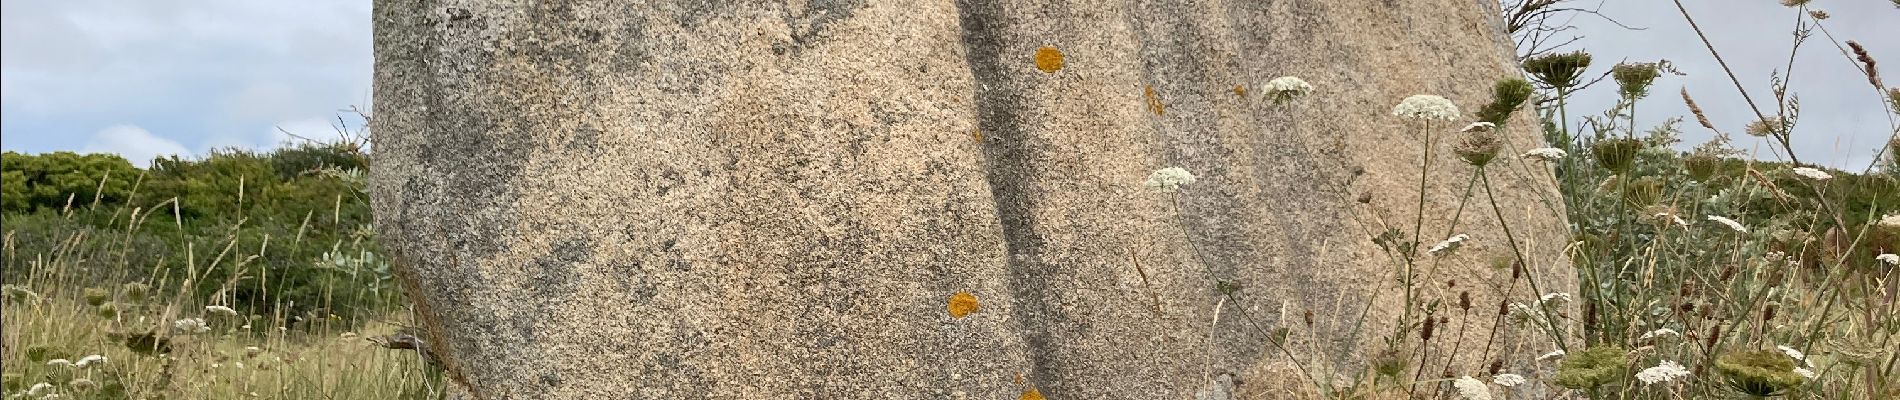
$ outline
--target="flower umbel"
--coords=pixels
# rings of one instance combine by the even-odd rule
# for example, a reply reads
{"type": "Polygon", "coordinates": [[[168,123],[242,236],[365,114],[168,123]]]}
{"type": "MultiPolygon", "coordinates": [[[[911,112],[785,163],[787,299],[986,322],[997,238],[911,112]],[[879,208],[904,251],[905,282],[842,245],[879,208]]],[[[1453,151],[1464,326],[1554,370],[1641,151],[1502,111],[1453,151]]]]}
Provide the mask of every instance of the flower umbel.
{"type": "Polygon", "coordinates": [[[1646,385],[1662,382],[1671,382],[1677,379],[1689,376],[1691,373],[1676,362],[1668,360],[1663,360],[1657,366],[1651,367],[1639,372],[1635,375],[1637,379],[1641,381],[1646,385]]]}
{"type": "Polygon", "coordinates": [[[1518,385],[1526,383],[1528,381],[1522,375],[1506,373],[1494,376],[1493,383],[1507,387],[1514,387],[1518,385]]]}
{"type": "Polygon", "coordinates": [[[1711,215],[1707,215],[1706,219],[1723,225],[1739,233],[1747,233],[1748,231],[1746,227],[1737,221],[1726,217],[1711,215]]]}
{"type": "Polygon", "coordinates": [[[1461,247],[1464,241],[1469,240],[1469,236],[1465,234],[1458,234],[1444,240],[1428,249],[1428,253],[1434,255],[1439,255],[1448,254],[1461,247]]]}
{"type": "Polygon", "coordinates": [[[1552,162],[1560,160],[1568,154],[1564,150],[1555,148],[1537,148],[1524,153],[1521,158],[1537,161],[1552,162]]]}
{"type": "Polygon", "coordinates": [[[1881,254],[1875,257],[1876,260],[1882,262],[1886,263],[1890,265],[1900,265],[1900,255],[1889,253],[1881,254]]]}
{"type": "Polygon", "coordinates": [[[191,334],[208,332],[210,329],[205,320],[201,318],[185,318],[174,321],[172,325],[174,331],[186,334],[191,334]]]}
{"type": "Polygon", "coordinates": [[[1795,174],[1805,178],[1819,181],[1820,180],[1827,180],[1832,178],[1832,175],[1818,169],[1806,167],[1797,167],[1790,170],[1795,174]]]}
{"type": "Polygon", "coordinates": [[[1195,183],[1198,179],[1187,170],[1179,167],[1170,167],[1155,171],[1143,182],[1145,186],[1158,193],[1175,193],[1184,185],[1195,183]]]}
{"type": "Polygon", "coordinates": [[[1464,376],[1454,381],[1454,385],[1458,390],[1462,398],[1468,400],[1489,400],[1492,398],[1489,389],[1484,382],[1469,376],[1464,376]]]}
{"type": "Polygon", "coordinates": [[[237,311],[229,307],[217,305],[213,305],[204,307],[208,313],[230,316],[234,316],[238,315],[237,311]]]}
{"type": "Polygon", "coordinates": [[[1283,76],[1270,80],[1265,87],[1269,95],[1277,102],[1288,101],[1310,93],[1314,89],[1311,85],[1302,79],[1294,76],[1283,76]]]}
{"type": "Polygon", "coordinates": [[[1403,118],[1420,121],[1451,121],[1459,118],[1460,113],[1456,105],[1449,100],[1441,96],[1420,94],[1407,97],[1393,109],[1393,114],[1403,118]]]}

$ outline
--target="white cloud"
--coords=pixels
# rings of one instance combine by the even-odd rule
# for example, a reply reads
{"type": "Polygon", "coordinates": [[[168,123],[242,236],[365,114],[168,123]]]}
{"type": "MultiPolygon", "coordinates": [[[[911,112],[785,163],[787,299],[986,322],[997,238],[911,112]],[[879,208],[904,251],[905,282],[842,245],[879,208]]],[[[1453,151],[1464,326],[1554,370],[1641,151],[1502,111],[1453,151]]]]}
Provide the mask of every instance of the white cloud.
{"type": "Polygon", "coordinates": [[[140,167],[149,167],[153,158],[168,155],[187,155],[191,153],[186,147],[175,141],[160,137],[136,125],[115,125],[96,132],[87,142],[83,148],[83,152],[106,152],[118,154],[140,167]]]}

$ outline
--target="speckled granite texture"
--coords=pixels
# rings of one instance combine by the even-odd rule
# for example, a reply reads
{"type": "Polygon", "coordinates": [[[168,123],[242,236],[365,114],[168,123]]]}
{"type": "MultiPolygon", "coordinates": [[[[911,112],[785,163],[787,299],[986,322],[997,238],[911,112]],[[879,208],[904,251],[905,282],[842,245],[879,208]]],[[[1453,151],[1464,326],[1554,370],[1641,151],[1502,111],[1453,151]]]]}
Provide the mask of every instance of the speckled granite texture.
{"type": "MultiPolygon", "coordinates": [[[[1488,100],[1491,82],[1515,73],[1491,2],[1469,0],[1075,1],[574,2],[381,0],[376,7],[373,201],[382,238],[451,378],[478,399],[1014,399],[1031,387],[1049,399],[1187,399],[1202,395],[1285,399],[1305,390],[1290,362],[1242,314],[1271,329],[1285,327],[1301,362],[1359,368],[1398,312],[1392,260],[1369,240],[1385,222],[1410,231],[1422,138],[1389,113],[1398,100],[1417,93],[1442,94],[1470,112],[1488,100]],[[1145,190],[1142,179],[1162,167],[1184,167],[1200,177],[1177,197],[1145,190]],[[1317,87],[1310,96],[1282,105],[1263,97],[1259,86],[1282,74],[1302,77],[1317,87]],[[980,299],[976,313],[952,319],[945,302],[962,290],[980,299]],[[1215,325],[1216,281],[1234,282],[1240,288],[1215,325]],[[1369,331],[1354,338],[1347,330],[1370,300],[1369,331]]],[[[1548,170],[1511,159],[1493,171],[1505,211],[1548,291],[1575,291],[1559,254],[1566,237],[1548,170]]],[[[1482,345],[1508,272],[1491,266],[1510,252],[1489,208],[1475,204],[1460,219],[1471,245],[1436,264],[1424,294],[1441,300],[1470,289],[1481,305],[1465,328],[1466,348],[1482,345]]],[[[1449,156],[1450,140],[1439,140],[1424,231],[1444,233],[1470,168],[1449,156]]],[[[1527,112],[1513,122],[1506,152],[1537,147],[1527,112]]],[[[1511,363],[1550,349],[1522,342],[1506,352],[1511,363]]],[[[1489,362],[1468,351],[1453,372],[1470,375],[1489,362]]]]}

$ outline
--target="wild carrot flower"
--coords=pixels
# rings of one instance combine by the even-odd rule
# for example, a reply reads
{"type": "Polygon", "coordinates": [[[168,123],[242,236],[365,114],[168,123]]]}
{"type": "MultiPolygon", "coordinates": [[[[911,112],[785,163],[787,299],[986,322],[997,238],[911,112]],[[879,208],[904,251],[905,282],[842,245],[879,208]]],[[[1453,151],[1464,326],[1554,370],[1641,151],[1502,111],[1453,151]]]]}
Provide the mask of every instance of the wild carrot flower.
{"type": "Polygon", "coordinates": [[[1420,121],[1451,121],[1459,118],[1460,113],[1456,105],[1449,100],[1441,96],[1420,94],[1408,97],[1402,100],[1393,110],[1393,114],[1400,117],[1420,121]]]}
{"type": "Polygon", "coordinates": [[[1753,351],[1730,352],[1717,359],[1716,370],[1726,378],[1726,382],[1731,388],[1743,393],[1760,397],[1777,396],[1805,381],[1806,375],[1797,371],[1797,366],[1786,356],[1772,351],[1758,350],[1753,351]]]}
{"type": "Polygon", "coordinates": [[[49,361],[45,364],[49,366],[60,367],[71,367],[74,365],[70,360],[61,358],[62,359],[53,359],[49,361]]]}
{"type": "Polygon", "coordinates": [[[1793,173],[1802,177],[1814,180],[1827,180],[1832,178],[1832,175],[1818,169],[1806,167],[1797,167],[1792,169],[1793,173]]]}
{"type": "Polygon", "coordinates": [[[1559,306],[1572,300],[1571,294],[1559,292],[1557,293],[1549,293],[1540,297],[1539,301],[1539,305],[1546,306],[1559,306]]]}
{"type": "MultiPolygon", "coordinates": [[[[1494,158],[1503,145],[1503,139],[1499,133],[1493,132],[1488,128],[1479,128],[1475,130],[1468,126],[1466,132],[1454,149],[1455,153],[1469,164],[1482,167],[1494,158]]],[[[1471,125],[1492,125],[1487,122],[1479,122],[1471,125]]]]}
{"type": "Polygon", "coordinates": [[[54,388],[55,386],[46,382],[41,382],[33,385],[25,392],[26,396],[38,396],[42,392],[54,388]]]}
{"type": "Polygon", "coordinates": [[[1900,229],[1900,214],[1889,214],[1884,216],[1878,221],[1878,225],[1889,228],[1893,228],[1900,229]]]}
{"type": "Polygon", "coordinates": [[[1145,186],[1158,193],[1176,193],[1182,185],[1195,183],[1197,178],[1187,170],[1179,167],[1170,167],[1155,171],[1143,182],[1145,186]]]}
{"type": "Polygon", "coordinates": [[[102,355],[95,354],[86,356],[73,363],[74,367],[84,368],[92,364],[103,364],[107,362],[107,358],[102,355]]]}
{"type": "Polygon", "coordinates": [[[1454,381],[1454,385],[1458,390],[1462,398],[1468,400],[1489,400],[1492,398],[1489,389],[1484,382],[1469,376],[1464,376],[1454,381]]]}
{"type": "Polygon", "coordinates": [[[1627,356],[1623,349],[1610,346],[1601,346],[1587,349],[1574,356],[1568,357],[1560,364],[1555,380],[1559,385],[1573,389],[1592,389],[1611,382],[1623,376],[1626,372],[1627,356]]]}
{"type": "Polygon", "coordinates": [[[1469,124],[1459,131],[1467,133],[1478,132],[1490,132],[1496,128],[1496,123],[1480,121],[1469,124]]]}
{"type": "Polygon", "coordinates": [[[237,311],[229,307],[219,305],[205,306],[206,311],[213,314],[220,314],[228,316],[237,316],[237,311]]]}
{"type": "Polygon", "coordinates": [[[1817,374],[1808,368],[1798,367],[1793,369],[1793,372],[1802,376],[1810,380],[1813,380],[1817,378],[1817,374]]]}
{"type": "Polygon", "coordinates": [[[40,295],[24,286],[15,284],[0,286],[0,292],[3,292],[4,298],[9,301],[31,304],[36,304],[40,302],[42,298],[40,295]]]}
{"type": "Polygon", "coordinates": [[[1779,135],[1787,126],[1780,117],[1768,117],[1767,118],[1754,121],[1744,127],[1744,132],[1751,135],[1760,137],[1775,136],[1779,135]]]}
{"type": "Polygon", "coordinates": [[[1685,220],[1674,214],[1666,212],[1657,213],[1653,216],[1660,221],[1664,221],[1685,227],[1689,224],[1685,220]]]}
{"type": "Polygon", "coordinates": [[[1522,375],[1506,373],[1504,374],[1499,374],[1494,376],[1493,383],[1507,387],[1514,387],[1518,385],[1526,383],[1528,381],[1522,375]]]}
{"type": "Polygon", "coordinates": [[[1900,255],[1889,253],[1881,254],[1875,257],[1876,260],[1886,263],[1890,265],[1900,265],[1900,255]]]}
{"type": "Polygon", "coordinates": [[[1564,150],[1555,148],[1537,148],[1524,153],[1521,158],[1537,161],[1552,162],[1560,160],[1568,154],[1564,150]]]}
{"type": "Polygon", "coordinates": [[[1748,232],[1747,228],[1740,223],[1732,219],[1726,217],[1711,215],[1707,215],[1706,219],[1723,225],[1739,233],[1746,233],[1748,232]]]}
{"type": "Polygon", "coordinates": [[[1783,345],[1778,345],[1777,348],[1779,350],[1784,354],[1793,359],[1800,362],[1804,365],[1808,365],[1806,358],[1804,353],[1791,347],[1783,345]]]}
{"type": "Polygon", "coordinates": [[[1436,255],[1447,254],[1461,247],[1464,241],[1469,240],[1469,236],[1465,234],[1458,234],[1444,240],[1428,249],[1428,254],[1436,255]]]}
{"type": "Polygon", "coordinates": [[[187,334],[191,334],[208,332],[211,329],[203,318],[186,318],[177,320],[173,322],[173,327],[174,331],[187,334]]]}
{"type": "Polygon", "coordinates": [[[1535,359],[1538,361],[1544,361],[1557,358],[1561,358],[1565,356],[1566,352],[1560,349],[1541,355],[1535,359]]]}
{"type": "Polygon", "coordinates": [[[1662,328],[1646,333],[1639,338],[1639,340],[1645,340],[1672,337],[1681,337],[1681,334],[1677,331],[1670,328],[1662,328]]]}
{"type": "Polygon", "coordinates": [[[1313,87],[1301,78],[1290,76],[1282,76],[1271,80],[1267,83],[1266,87],[1268,94],[1274,98],[1276,102],[1291,100],[1309,93],[1313,90],[1313,87]]]}
{"type": "Polygon", "coordinates": [[[1639,372],[1635,375],[1637,379],[1641,381],[1646,385],[1662,382],[1670,382],[1683,377],[1689,376],[1691,373],[1676,362],[1668,360],[1663,360],[1657,366],[1651,367],[1639,372]]]}

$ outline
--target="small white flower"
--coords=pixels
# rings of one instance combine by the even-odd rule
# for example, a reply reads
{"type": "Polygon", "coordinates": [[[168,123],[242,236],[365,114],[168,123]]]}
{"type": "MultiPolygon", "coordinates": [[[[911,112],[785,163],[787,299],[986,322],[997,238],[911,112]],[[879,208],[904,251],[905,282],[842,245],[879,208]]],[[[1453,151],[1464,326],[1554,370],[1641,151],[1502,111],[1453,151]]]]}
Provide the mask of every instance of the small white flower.
{"type": "Polygon", "coordinates": [[[1454,385],[1458,390],[1462,398],[1468,400],[1490,400],[1492,397],[1489,389],[1484,382],[1469,376],[1464,376],[1454,381],[1454,385]]]}
{"type": "Polygon", "coordinates": [[[1746,233],[1748,232],[1747,228],[1740,223],[1732,219],[1726,217],[1711,215],[1706,216],[1707,220],[1719,223],[1739,233],[1746,233]]]}
{"type": "Polygon", "coordinates": [[[1889,214],[1882,217],[1877,224],[1881,226],[1892,228],[1900,228],[1900,214],[1889,214]]]}
{"type": "Polygon", "coordinates": [[[1277,98],[1288,99],[1304,95],[1312,91],[1313,87],[1301,78],[1290,76],[1283,76],[1270,80],[1266,86],[1268,92],[1277,98]]]}
{"type": "Polygon", "coordinates": [[[1791,347],[1783,345],[1778,345],[1777,348],[1778,349],[1788,356],[1805,365],[1808,364],[1804,353],[1791,347]]]}
{"type": "Polygon", "coordinates": [[[1797,367],[1792,371],[1810,380],[1814,380],[1817,376],[1815,372],[1807,368],[1803,368],[1797,367]]]}
{"type": "Polygon", "coordinates": [[[1448,253],[1457,249],[1462,246],[1462,243],[1470,238],[1467,234],[1457,234],[1440,242],[1428,249],[1428,253],[1434,255],[1441,255],[1441,253],[1448,253]]]}
{"type": "Polygon", "coordinates": [[[53,359],[49,361],[45,364],[49,366],[62,367],[71,367],[74,365],[70,360],[61,358],[62,359],[53,359]]]}
{"type": "Polygon", "coordinates": [[[1636,378],[1647,385],[1662,382],[1670,382],[1683,377],[1689,376],[1691,373],[1680,365],[1673,361],[1665,360],[1660,362],[1657,366],[1648,368],[1636,374],[1636,378]]]}
{"type": "Polygon", "coordinates": [[[1163,193],[1173,193],[1178,191],[1180,186],[1195,183],[1197,178],[1187,170],[1179,167],[1170,167],[1155,171],[1143,182],[1145,186],[1156,192],[1163,193]]]}
{"type": "Polygon", "coordinates": [[[259,347],[253,346],[249,346],[244,348],[247,357],[253,357],[257,355],[262,353],[264,350],[259,347]]]}
{"type": "Polygon", "coordinates": [[[1404,118],[1423,121],[1450,121],[1458,119],[1461,114],[1453,102],[1441,96],[1420,94],[1407,97],[1392,110],[1394,115],[1404,118]]]}
{"type": "Polygon", "coordinates": [[[1639,340],[1648,340],[1653,338],[1657,339],[1671,337],[1681,337],[1681,335],[1678,331],[1668,328],[1662,328],[1646,333],[1639,338],[1639,340]]]}
{"type": "Polygon", "coordinates": [[[27,396],[37,396],[41,392],[55,387],[54,385],[46,382],[40,382],[42,383],[37,383],[30,387],[26,393],[27,396]]]}
{"type": "Polygon", "coordinates": [[[1459,131],[1467,133],[1482,132],[1488,132],[1493,130],[1497,127],[1494,123],[1481,121],[1469,124],[1459,131]]]}
{"type": "Polygon", "coordinates": [[[95,354],[83,357],[72,364],[76,367],[83,368],[95,363],[102,364],[108,361],[106,357],[102,355],[95,354]]]}
{"type": "Polygon", "coordinates": [[[238,314],[236,310],[229,307],[217,305],[205,307],[206,311],[213,314],[220,314],[230,316],[235,316],[238,314]]]}
{"type": "Polygon", "coordinates": [[[1549,353],[1547,353],[1536,358],[1536,361],[1545,361],[1550,359],[1561,358],[1565,356],[1566,352],[1560,349],[1561,350],[1555,350],[1549,353]]]}
{"type": "Polygon", "coordinates": [[[1520,375],[1516,374],[1505,373],[1494,376],[1493,383],[1507,387],[1513,387],[1527,382],[1526,378],[1520,375]]]}
{"type": "Polygon", "coordinates": [[[351,339],[357,337],[357,334],[353,332],[345,332],[341,334],[340,333],[340,338],[345,339],[351,339]]]}
{"type": "Polygon", "coordinates": [[[1557,292],[1559,293],[1551,293],[1543,295],[1539,300],[1539,304],[1548,306],[1559,305],[1570,302],[1572,299],[1571,295],[1568,293],[1557,292]]]}
{"type": "Polygon", "coordinates": [[[189,334],[209,332],[210,328],[203,318],[184,318],[176,321],[172,324],[174,331],[189,334]]]}
{"type": "Polygon", "coordinates": [[[1797,167],[1792,169],[1792,172],[1803,177],[1814,180],[1827,180],[1832,178],[1832,175],[1818,169],[1806,167],[1797,167]]]}
{"type": "Polygon", "coordinates": [[[1537,161],[1554,162],[1562,159],[1567,156],[1567,152],[1561,149],[1553,148],[1537,148],[1524,153],[1521,158],[1537,161]]]}
{"type": "Polygon", "coordinates": [[[1875,257],[1876,260],[1892,265],[1900,265],[1900,255],[1889,253],[1881,254],[1875,257]]]}

